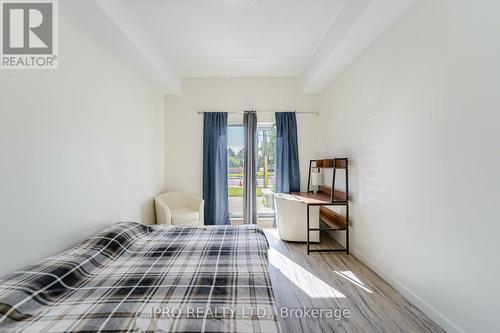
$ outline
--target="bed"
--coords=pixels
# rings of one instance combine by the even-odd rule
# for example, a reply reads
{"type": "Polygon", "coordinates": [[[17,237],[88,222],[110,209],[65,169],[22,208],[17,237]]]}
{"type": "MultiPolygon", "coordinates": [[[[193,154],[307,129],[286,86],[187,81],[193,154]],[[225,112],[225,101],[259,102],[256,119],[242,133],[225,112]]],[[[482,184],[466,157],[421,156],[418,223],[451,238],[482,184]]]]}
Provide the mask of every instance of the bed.
{"type": "Polygon", "coordinates": [[[66,252],[11,274],[0,280],[0,332],[245,332],[280,332],[275,301],[268,271],[267,249],[268,243],[262,230],[256,226],[179,227],[153,226],[127,222],[118,223],[66,252]]]}

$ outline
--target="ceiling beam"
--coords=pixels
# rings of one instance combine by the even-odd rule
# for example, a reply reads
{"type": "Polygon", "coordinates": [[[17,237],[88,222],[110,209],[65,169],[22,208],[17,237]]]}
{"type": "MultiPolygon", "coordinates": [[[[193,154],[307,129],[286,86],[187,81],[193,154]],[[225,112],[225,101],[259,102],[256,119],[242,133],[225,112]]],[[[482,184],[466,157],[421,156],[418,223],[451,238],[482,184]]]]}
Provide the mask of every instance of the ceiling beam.
{"type": "Polygon", "coordinates": [[[153,42],[136,21],[132,14],[124,4],[119,0],[90,0],[86,1],[78,0],[65,0],[61,5],[62,10],[68,10],[78,17],[82,19],[85,26],[92,30],[109,45],[113,47],[126,61],[141,74],[155,87],[163,94],[180,94],[181,86],[180,80],[174,71],[161,54],[153,42]]]}
{"type": "Polygon", "coordinates": [[[400,16],[413,0],[348,0],[327,34],[306,67],[301,77],[301,88],[303,93],[321,93],[326,86],[363,50],[385,29],[390,25],[400,16]]]}

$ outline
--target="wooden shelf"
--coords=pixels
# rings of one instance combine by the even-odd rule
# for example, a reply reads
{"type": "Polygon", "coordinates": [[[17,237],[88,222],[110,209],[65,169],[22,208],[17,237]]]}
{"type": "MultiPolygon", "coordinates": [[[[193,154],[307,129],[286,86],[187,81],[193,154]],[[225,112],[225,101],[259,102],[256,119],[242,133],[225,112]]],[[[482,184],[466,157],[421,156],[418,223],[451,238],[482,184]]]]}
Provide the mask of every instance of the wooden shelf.
{"type": "Polygon", "coordinates": [[[343,230],[347,229],[348,225],[346,222],[346,218],[340,214],[337,213],[325,207],[321,207],[320,210],[320,220],[324,222],[327,226],[333,230],[343,230]]]}
{"type": "Polygon", "coordinates": [[[332,159],[324,159],[320,160],[314,160],[316,169],[317,168],[333,168],[334,160],[332,159]]]}
{"type": "MultiPolygon", "coordinates": [[[[339,190],[334,190],[333,202],[347,202],[348,200],[348,196],[346,192],[339,190]]],[[[327,186],[321,185],[320,187],[319,185],[318,193],[322,193],[328,196],[329,197],[331,197],[331,188],[327,186]]]]}
{"type": "Polygon", "coordinates": [[[319,192],[315,193],[311,192],[292,192],[292,194],[305,204],[310,204],[319,205],[326,204],[331,202],[331,197],[323,193],[319,192]]]}
{"type": "Polygon", "coordinates": [[[343,205],[347,204],[346,195],[344,192],[335,190],[334,201],[331,200],[331,195],[324,192],[317,191],[317,193],[311,192],[291,192],[294,196],[304,203],[310,205],[335,205],[333,204],[343,205]]]}
{"type": "Polygon", "coordinates": [[[325,169],[330,169],[334,168],[334,163],[336,169],[346,169],[347,167],[347,158],[343,158],[339,159],[328,159],[316,160],[312,160],[315,164],[314,168],[325,169]]]}

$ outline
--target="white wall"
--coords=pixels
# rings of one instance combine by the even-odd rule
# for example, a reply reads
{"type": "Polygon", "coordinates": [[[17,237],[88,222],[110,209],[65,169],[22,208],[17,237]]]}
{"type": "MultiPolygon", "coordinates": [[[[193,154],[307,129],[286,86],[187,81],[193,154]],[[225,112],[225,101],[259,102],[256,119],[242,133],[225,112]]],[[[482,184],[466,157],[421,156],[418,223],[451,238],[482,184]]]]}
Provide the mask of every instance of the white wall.
{"type": "Polygon", "coordinates": [[[134,73],[105,45],[96,36],[92,35],[63,9],[60,14],[60,69],[44,71],[0,71],[0,276],[66,249],[115,222],[125,220],[152,223],[154,219],[152,197],[162,190],[164,179],[163,126],[163,97],[147,85],[134,73]]]}
{"type": "Polygon", "coordinates": [[[366,262],[445,328],[450,331],[485,332],[499,332],[500,326],[498,322],[500,291],[499,285],[500,222],[496,208],[500,200],[500,39],[499,1],[420,0],[414,2],[406,14],[341,74],[321,96],[321,124],[323,133],[328,133],[322,153],[326,155],[346,155],[352,159],[352,243],[354,254],[366,262]]]}
{"type": "MultiPolygon", "coordinates": [[[[165,120],[166,154],[166,187],[168,191],[188,191],[201,194],[202,190],[202,152],[203,116],[196,113],[203,110],[227,112],[249,110],[278,110],[289,111],[299,109],[318,110],[318,95],[304,95],[299,92],[299,80],[294,78],[223,78],[219,79],[202,78],[198,79],[183,79],[182,84],[182,95],[170,95],[165,97],[165,120]]],[[[307,185],[308,160],[316,156],[317,122],[317,117],[313,115],[306,115],[298,114],[297,118],[299,153],[301,167],[302,187],[307,185]]],[[[258,114],[258,122],[274,122],[274,114],[258,114]]],[[[230,114],[228,123],[242,123],[243,114],[230,114]]]]}

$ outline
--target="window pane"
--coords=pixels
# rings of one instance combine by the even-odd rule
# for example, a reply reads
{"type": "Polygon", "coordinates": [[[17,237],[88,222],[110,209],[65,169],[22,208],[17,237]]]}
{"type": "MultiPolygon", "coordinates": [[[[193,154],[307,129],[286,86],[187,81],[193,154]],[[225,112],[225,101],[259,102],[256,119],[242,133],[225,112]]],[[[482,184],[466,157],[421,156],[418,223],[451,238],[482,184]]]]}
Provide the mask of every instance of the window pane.
{"type": "Polygon", "coordinates": [[[244,143],[244,133],[242,125],[230,125],[228,128],[228,197],[230,218],[237,218],[242,217],[243,213],[243,169],[244,153],[243,149],[244,143]]]}
{"type": "Polygon", "coordinates": [[[274,217],[274,205],[273,198],[275,190],[275,153],[276,129],[273,124],[259,124],[257,131],[257,211],[259,217],[274,217]]]}
{"type": "MultiPolygon", "coordinates": [[[[276,130],[274,124],[258,124],[256,139],[257,141],[257,172],[256,176],[257,186],[257,212],[259,217],[274,217],[274,205],[273,200],[275,184],[275,152],[276,130]]],[[[228,129],[228,197],[230,218],[239,218],[243,216],[243,182],[244,152],[243,148],[244,144],[244,131],[242,125],[230,125],[228,129]]]]}

